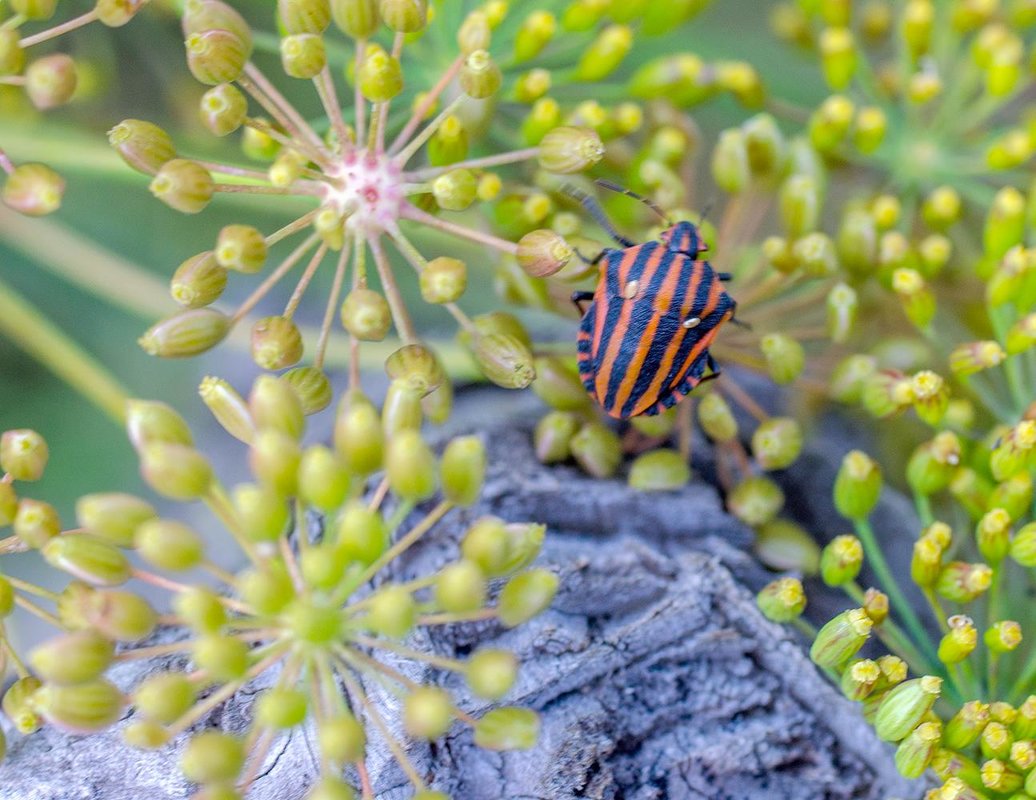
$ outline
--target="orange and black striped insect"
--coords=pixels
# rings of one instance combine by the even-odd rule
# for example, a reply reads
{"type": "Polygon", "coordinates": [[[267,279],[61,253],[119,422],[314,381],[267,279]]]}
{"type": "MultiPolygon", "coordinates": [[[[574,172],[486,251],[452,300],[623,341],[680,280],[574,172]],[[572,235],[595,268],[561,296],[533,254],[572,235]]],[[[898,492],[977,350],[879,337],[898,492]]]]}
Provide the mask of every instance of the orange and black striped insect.
{"type": "Polygon", "coordinates": [[[737,304],[724,290],[720,282],[731,279],[729,274],[715,272],[708,261],[698,257],[708,249],[695,225],[689,222],[671,223],[652,201],[607,181],[597,181],[604,188],[622,193],[646,203],[668,223],[659,240],[638,244],[619,234],[595,199],[572,187],[567,189],[622,248],[605,248],[591,263],[599,264],[599,277],[595,292],[573,292],[572,299],[583,315],[578,336],[578,363],[582,383],[610,416],[621,419],[642,415],[655,415],[675,405],[702,381],[719,377],[720,371],[708,350],[722,324],[733,318],[737,304]]]}

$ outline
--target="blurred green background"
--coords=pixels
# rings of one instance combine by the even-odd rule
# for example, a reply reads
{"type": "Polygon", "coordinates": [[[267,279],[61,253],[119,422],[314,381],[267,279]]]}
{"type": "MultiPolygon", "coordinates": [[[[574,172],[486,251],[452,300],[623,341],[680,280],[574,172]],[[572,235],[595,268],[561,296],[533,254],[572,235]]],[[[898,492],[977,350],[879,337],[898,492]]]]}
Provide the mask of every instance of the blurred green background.
{"type": "MultiPolygon", "coordinates": [[[[0,93],[0,144],[17,161],[46,161],[65,175],[69,185],[62,210],[42,221],[24,219],[4,211],[0,217],[0,276],[111,370],[132,394],[166,400],[192,420],[208,414],[195,393],[200,378],[211,371],[245,384],[247,354],[226,344],[205,358],[182,362],[159,361],[143,354],[134,341],[163,311],[175,309],[164,286],[180,261],[210,245],[222,225],[245,220],[268,231],[289,220],[278,203],[220,198],[195,218],[168,209],[148,195],[146,177],[131,171],[109,151],[104,132],[125,116],[149,119],[166,126],[184,154],[242,161],[233,142],[215,142],[194,119],[197,102],[204,88],[190,77],[183,58],[182,39],[174,15],[155,3],[127,27],[111,31],[95,24],[55,43],[83,64],[81,97],[73,105],[42,117],[26,109],[10,86],[0,93]],[[118,264],[88,254],[74,241],[55,240],[55,226],[136,265],[144,277],[135,285],[119,279],[118,264]],[[117,288],[118,302],[103,299],[117,288]]],[[[71,519],[74,497],[90,491],[139,488],[135,457],[116,425],[9,341],[0,337],[0,429],[31,426],[45,435],[53,453],[46,477],[30,494],[53,501],[65,519],[71,519]]],[[[747,59],[757,66],[770,92],[786,101],[808,106],[825,93],[815,69],[770,36],[765,20],[771,5],[757,0],[714,0],[710,8],[680,31],[658,38],[639,38],[622,71],[682,46],[707,59],[747,59]]],[[[738,123],[751,113],[725,99],[693,111],[708,143],[722,126],[738,123]]],[[[463,301],[470,312],[492,304],[490,275],[484,273],[463,301]]],[[[250,11],[258,27],[273,30],[273,2],[236,3],[250,11]]],[[[318,321],[326,295],[317,285],[309,294],[299,316],[309,323],[318,321]]],[[[420,323],[433,328],[446,321],[440,309],[428,309],[420,323]]],[[[254,284],[239,280],[228,295],[242,297],[254,284]]],[[[426,308],[419,300],[410,306],[419,313],[426,308]]],[[[444,0],[471,8],[468,0],[444,0]]]]}

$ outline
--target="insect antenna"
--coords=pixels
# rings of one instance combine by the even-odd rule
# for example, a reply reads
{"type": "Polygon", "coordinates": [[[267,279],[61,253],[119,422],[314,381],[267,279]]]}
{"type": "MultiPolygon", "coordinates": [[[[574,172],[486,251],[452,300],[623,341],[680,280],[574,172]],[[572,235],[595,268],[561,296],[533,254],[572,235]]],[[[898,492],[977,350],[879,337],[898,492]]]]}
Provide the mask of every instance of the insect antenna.
{"type": "Polygon", "coordinates": [[[620,234],[608,218],[604,210],[596,199],[572,185],[568,184],[561,187],[561,191],[581,204],[603,230],[607,232],[613,239],[625,248],[634,247],[636,243],[620,234]]]}
{"type": "Polygon", "coordinates": [[[607,190],[627,196],[642,202],[656,214],[665,222],[667,227],[672,227],[672,223],[663,209],[652,200],[647,197],[606,179],[596,179],[595,183],[599,186],[607,190]]]}

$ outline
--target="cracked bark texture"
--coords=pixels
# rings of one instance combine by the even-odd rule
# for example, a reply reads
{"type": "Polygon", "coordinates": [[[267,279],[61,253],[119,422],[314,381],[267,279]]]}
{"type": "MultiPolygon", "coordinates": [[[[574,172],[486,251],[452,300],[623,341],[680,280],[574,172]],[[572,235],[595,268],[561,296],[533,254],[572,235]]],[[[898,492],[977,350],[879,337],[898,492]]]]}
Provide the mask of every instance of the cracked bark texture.
{"type": "MultiPolygon", "coordinates": [[[[463,655],[488,644],[514,649],[524,668],[507,702],[535,707],[542,714],[542,740],[533,751],[501,754],[478,750],[459,724],[443,741],[410,745],[408,754],[431,785],[458,800],[568,800],[678,800],[736,798],[829,799],[915,797],[922,791],[896,776],[889,747],[878,742],[853,707],[815,671],[794,635],[760,617],[749,589],[766,576],[739,548],[749,544],[749,532],[723,512],[717,492],[701,481],[674,493],[639,494],[617,481],[597,481],[567,467],[546,468],[535,462],[529,442],[530,402],[503,395],[512,427],[484,430],[492,467],[479,506],[454,513],[396,567],[395,578],[424,574],[447,562],[466,526],[483,513],[548,523],[549,532],[540,563],[561,574],[561,590],[550,611],[510,632],[489,621],[416,633],[413,644],[447,655],[463,655]]],[[[91,738],[63,738],[48,730],[17,742],[0,772],[0,800],[181,800],[191,792],[177,776],[177,745],[157,753],[137,753],[120,746],[117,730],[91,738]]],[[[272,753],[250,797],[259,800],[301,800],[317,772],[314,741],[309,730],[287,737],[272,753]]],[[[412,794],[403,774],[373,733],[367,759],[379,800],[402,800],[412,794]]],[[[491,707],[469,696],[461,682],[407,661],[392,664],[416,680],[442,682],[457,694],[461,706],[477,715],[491,707]]],[[[250,697],[243,693],[202,724],[237,731],[247,725],[250,697]]],[[[369,692],[383,718],[398,719],[398,700],[372,684],[369,692]]],[[[115,678],[126,685],[134,685],[153,665],[122,666],[115,678]]],[[[485,394],[455,418],[470,421],[487,399],[485,394]]]]}

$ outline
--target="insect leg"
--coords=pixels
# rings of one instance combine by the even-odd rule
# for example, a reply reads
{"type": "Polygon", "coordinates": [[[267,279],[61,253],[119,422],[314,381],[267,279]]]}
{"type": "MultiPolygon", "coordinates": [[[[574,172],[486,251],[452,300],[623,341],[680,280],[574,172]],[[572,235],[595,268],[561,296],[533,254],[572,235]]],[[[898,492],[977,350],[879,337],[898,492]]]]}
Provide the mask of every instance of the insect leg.
{"type": "Polygon", "coordinates": [[[718,378],[723,373],[715,361],[711,353],[706,352],[704,356],[707,365],[711,373],[702,377],[701,382],[718,378]]]}
{"type": "Polygon", "coordinates": [[[647,206],[654,212],[666,223],[667,227],[671,227],[672,223],[662,209],[653,201],[645,196],[605,179],[596,179],[595,183],[603,188],[635,199],[643,203],[647,206]]]}
{"type": "Polygon", "coordinates": [[[727,282],[733,280],[733,274],[725,272],[720,272],[716,274],[720,281],[727,282]]]}
{"type": "Polygon", "coordinates": [[[612,238],[624,248],[635,247],[636,243],[620,234],[608,218],[602,207],[596,199],[575,187],[570,185],[562,186],[562,191],[580,203],[595,220],[601,228],[607,232],[612,238]]]}
{"type": "Polygon", "coordinates": [[[593,300],[594,293],[590,291],[574,291],[571,296],[572,303],[574,304],[581,316],[586,313],[585,308],[580,304],[593,300]]]}
{"type": "Polygon", "coordinates": [[[607,247],[603,249],[594,257],[592,259],[587,257],[576,248],[572,248],[578,258],[583,261],[587,265],[592,266],[596,266],[609,251],[607,247]]]}

